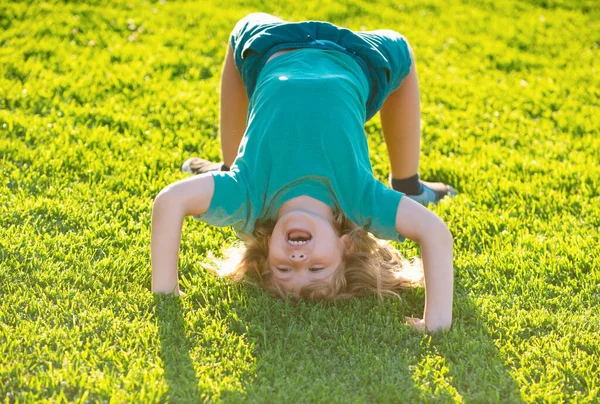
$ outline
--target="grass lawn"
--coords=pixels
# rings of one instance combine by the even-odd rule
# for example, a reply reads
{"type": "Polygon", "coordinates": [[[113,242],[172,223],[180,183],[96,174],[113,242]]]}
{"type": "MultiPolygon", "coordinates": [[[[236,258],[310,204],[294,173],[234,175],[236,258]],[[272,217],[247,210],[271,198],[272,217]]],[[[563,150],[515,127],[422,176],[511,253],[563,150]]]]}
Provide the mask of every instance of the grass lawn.
{"type": "MultiPolygon", "coordinates": [[[[0,7],[0,401],[11,402],[196,402],[201,400],[271,402],[404,402],[427,401],[486,402],[600,402],[600,235],[600,8],[595,0],[464,1],[450,0],[228,1],[206,0],[194,2],[131,1],[33,2],[3,1],[0,7]],[[222,246],[235,242],[234,232],[186,219],[180,259],[180,283],[188,295],[179,299],[150,293],[150,215],[153,198],[163,186],[182,177],[180,163],[194,154],[219,159],[218,126],[219,76],[229,34],[237,20],[252,11],[267,11],[289,20],[318,19],[359,30],[390,28],[405,34],[415,49],[422,92],[423,130],[421,177],[453,183],[460,195],[433,208],[449,225],[455,239],[456,287],[453,330],[439,335],[421,335],[406,328],[402,317],[423,314],[424,289],[402,292],[402,299],[363,298],[335,304],[291,304],[271,298],[257,288],[232,284],[207,273],[208,253],[219,256],[222,246]]],[[[385,181],[389,168],[378,115],[366,125],[375,176],[385,181]]],[[[419,254],[414,242],[395,245],[408,257],[419,254]]]]}

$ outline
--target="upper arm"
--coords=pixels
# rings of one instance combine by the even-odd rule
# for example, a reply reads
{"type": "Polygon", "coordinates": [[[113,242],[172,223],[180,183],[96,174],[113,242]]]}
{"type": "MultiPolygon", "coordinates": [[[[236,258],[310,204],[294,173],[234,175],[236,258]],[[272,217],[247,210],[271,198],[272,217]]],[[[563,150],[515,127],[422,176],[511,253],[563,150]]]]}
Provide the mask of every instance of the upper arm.
{"type": "Polygon", "coordinates": [[[431,235],[436,235],[445,236],[450,235],[448,228],[444,222],[433,212],[415,201],[407,197],[403,197],[398,205],[396,217],[396,231],[402,236],[420,243],[431,235]]]}
{"type": "Polygon", "coordinates": [[[213,175],[209,173],[198,175],[181,180],[167,186],[160,192],[155,201],[155,204],[163,204],[171,208],[180,208],[183,215],[192,216],[204,214],[208,211],[215,189],[215,184],[213,175]]]}

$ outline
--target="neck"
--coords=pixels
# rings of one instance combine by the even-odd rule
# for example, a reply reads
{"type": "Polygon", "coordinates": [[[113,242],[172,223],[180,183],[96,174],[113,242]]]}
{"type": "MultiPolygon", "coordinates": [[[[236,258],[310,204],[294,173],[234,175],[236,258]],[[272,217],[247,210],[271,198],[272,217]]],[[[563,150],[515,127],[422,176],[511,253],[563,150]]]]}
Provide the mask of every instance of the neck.
{"type": "Polygon", "coordinates": [[[323,217],[331,223],[333,222],[333,211],[328,205],[316,199],[306,195],[302,195],[291,199],[285,202],[280,208],[277,215],[277,219],[287,213],[295,210],[299,210],[307,212],[323,217]]]}

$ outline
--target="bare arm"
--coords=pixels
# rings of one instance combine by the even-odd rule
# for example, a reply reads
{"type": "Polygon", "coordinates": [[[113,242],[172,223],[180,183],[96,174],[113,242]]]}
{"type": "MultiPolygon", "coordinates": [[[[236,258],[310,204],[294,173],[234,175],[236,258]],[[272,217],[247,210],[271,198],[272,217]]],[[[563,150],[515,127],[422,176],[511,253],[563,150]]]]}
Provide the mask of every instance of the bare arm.
{"type": "Polygon", "coordinates": [[[214,192],[214,177],[210,174],[203,174],[176,182],[166,187],[159,193],[154,202],[152,214],[151,245],[152,277],[152,291],[158,293],[174,293],[179,294],[178,279],[178,255],[180,244],[182,227],[185,216],[205,214],[208,209],[214,192]]]}
{"type": "MultiPolygon", "coordinates": [[[[404,197],[399,204],[396,219],[396,231],[401,235],[415,241],[420,245],[425,276],[426,298],[423,320],[426,328],[431,331],[448,330],[452,322],[453,281],[453,241],[452,236],[447,226],[436,214],[409,198],[404,197]]],[[[414,324],[418,327],[423,324],[414,324]]]]}

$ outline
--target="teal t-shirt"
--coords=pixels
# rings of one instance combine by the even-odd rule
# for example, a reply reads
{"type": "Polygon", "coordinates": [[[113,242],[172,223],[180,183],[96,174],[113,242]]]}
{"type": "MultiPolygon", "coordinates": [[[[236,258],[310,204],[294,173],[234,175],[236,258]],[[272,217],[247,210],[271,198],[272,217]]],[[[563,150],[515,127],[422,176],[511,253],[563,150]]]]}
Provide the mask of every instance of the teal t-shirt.
{"type": "Polygon", "coordinates": [[[215,190],[208,211],[195,218],[216,226],[232,226],[240,237],[251,233],[258,218],[275,218],[282,204],[297,196],[308,195],[327,204],[334,210],[341,209],[351,221],[382,239],[404,240],[395,230],[397,207],[403,194],[390,189],[373,176],[364,129],[369,83],[358,63],[350,56],[338,51],[307,48],[280,55],[264,66],[259,75],[255,91],[250,101],[247,125],[236,159],[229,172],[214,172],[215,190]]]}

